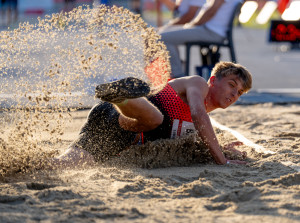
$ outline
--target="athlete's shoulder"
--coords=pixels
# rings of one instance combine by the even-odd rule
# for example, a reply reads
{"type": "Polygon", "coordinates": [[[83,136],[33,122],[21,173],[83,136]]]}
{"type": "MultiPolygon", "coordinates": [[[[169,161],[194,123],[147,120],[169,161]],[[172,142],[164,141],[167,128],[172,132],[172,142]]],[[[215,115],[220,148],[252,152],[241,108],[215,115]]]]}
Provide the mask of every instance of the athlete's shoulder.
{"type": "Polygon", "coordinates": [[[202,77],[197,75],[191,75],[193,76],[188,76],[187,81],[190,83],[203,84],[207,84],[206,80],[202,77]]]}
{"type": "Polygon", "coordinates": [[[198,91],[203,93],[201,94],[206,94],[208,90],[208,85],[205,80],[205,79],[199,76],[193,75],[195,76],[188,76],[180,78],[175,79],[169,82],[169,83],[176,92],[180,94],[183,93],[185,94],[188,91],[198,91]]]}
{"type": "Polygon", "coordinates": [[[190,76],[187,76],[183,77],[170,80],[169,83],[176,83],[189,84],[187,85],[192,84],[201,84],[206,83],[206,80],[200,76],[194,75],[190,76]]]}
{"type": "Polygon", "coordinates": [[[206,88],[208,86],[206,80],[200,76],[192,75],[194,76],[188,76],[176,79],[176,81],[186,88],[193,87],[206,88]]]}

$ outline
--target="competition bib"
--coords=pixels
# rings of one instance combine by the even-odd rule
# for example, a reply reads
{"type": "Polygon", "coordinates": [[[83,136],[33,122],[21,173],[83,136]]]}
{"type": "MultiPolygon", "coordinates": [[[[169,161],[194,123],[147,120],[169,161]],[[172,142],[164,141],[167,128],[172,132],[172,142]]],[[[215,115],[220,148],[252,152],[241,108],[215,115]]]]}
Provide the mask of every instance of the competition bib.
{"type": "Polygon", "coordinates": [[[174,139],[180,136],[184,136],[190,134],[195,133],[196,130],[193,123],[191,122],[184,121],[176,119],[174,119],[173,122],[171,134],[171,139],[174,139]]]}

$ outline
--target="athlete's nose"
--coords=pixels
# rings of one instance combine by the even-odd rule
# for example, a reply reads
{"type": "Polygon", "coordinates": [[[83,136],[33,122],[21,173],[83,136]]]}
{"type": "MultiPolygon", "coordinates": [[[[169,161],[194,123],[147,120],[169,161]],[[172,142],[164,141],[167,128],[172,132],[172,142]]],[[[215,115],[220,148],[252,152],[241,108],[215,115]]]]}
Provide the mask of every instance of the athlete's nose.
{"type": "Polygon", "coordinates": [[[237,89],[233,89],[231,93],[234,100],[234,101],[238,99],[238,90],[237,89]]]}

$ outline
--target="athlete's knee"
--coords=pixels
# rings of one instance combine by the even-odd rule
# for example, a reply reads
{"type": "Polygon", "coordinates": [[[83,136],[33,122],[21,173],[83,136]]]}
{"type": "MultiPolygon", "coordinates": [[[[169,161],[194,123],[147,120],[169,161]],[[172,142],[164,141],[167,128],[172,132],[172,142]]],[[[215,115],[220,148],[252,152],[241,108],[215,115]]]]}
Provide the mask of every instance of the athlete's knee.
{"type": "Polygon", "coordinates": [[[160,113],[161,114],[157,115],[155,122],[155,123],[157,126],[155,127],[157,127],[162,124],[164,119],[164,115],[160,113]]]}
{"type": "Polygon", "coordinates": [[[153,130],[154,129],[161,125],[163,122],[164,116],[161,114],[157,115],[156,116],[156,117],[150,120],[148,120],[145,122],[144,123],[144,128],[148,130],[147,131],[153,130]]]}

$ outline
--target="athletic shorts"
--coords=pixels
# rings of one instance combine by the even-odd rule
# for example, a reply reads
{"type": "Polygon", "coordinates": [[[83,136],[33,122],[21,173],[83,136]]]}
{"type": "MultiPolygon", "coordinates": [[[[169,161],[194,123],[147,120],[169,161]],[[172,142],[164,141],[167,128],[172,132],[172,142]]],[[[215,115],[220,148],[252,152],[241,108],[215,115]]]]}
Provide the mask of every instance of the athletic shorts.
{"type": "Polygon", "coordinates": [[[93,155],[96,161],[102,162],[117,154],[131,145],[135,139],[137,134],[135,132],[127,131],[120,127],[118,119],[120,114],[116,110],[112,104],[105,102],[100,102],[92,108],[89,114],[86,122],[83,126],[81,130],[78,138],[73,142],[72,146],[83,149],[87,151],[92,155],[93,155]]]}

